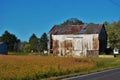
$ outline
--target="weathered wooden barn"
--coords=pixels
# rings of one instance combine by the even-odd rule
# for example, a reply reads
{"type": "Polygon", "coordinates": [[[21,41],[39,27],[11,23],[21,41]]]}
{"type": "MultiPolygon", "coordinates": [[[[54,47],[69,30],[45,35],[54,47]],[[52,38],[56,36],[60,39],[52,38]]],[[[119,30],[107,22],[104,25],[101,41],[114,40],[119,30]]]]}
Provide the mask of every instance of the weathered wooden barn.
{"type": "Polygon", "coordinates": [[[49,38],[48,47],[49,52],[51,52],[55,55],[62,56],[68,55],[75,56],[98,56],[100,53],[105,51],[107,44],[107,36],[104,25],[102,24],[85,24],[83,25],[77,25],[61,26],[57,25],[53,26],[54,27],[50,30],[49,34],[49,38]]]}

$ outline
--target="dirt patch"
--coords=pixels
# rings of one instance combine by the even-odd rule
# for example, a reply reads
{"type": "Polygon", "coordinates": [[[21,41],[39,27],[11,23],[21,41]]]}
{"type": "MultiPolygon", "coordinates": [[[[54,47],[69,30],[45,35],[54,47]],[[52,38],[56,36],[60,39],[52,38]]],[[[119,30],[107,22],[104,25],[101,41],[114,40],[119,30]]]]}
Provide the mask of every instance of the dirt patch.
{"type": "Polygon", "coordinates": [[[99,55],[100,58],[114,58],[114,55],[99,55]]]}

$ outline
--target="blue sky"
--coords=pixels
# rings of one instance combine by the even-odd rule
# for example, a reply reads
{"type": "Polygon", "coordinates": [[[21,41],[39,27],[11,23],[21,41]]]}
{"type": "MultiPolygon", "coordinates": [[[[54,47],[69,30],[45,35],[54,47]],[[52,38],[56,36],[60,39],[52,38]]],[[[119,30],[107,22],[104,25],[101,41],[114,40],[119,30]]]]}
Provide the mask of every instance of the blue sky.
{"type": "Polygon", "coordinates": [[[81,20],[86,23],[94,22],[95,23],[102,23],[105,21],[111,22],[115,21],[120,20],[120,0],[0,0],[0,35],[2,35],[3,34],[5,30],[7,30],[11,33],[15,34],[21,41],[28,41],[30,37],[34,32],[39,39],[44,32],[48,33],[49,31],[53,26],[53,25],[62,23],[66,20],[70,18],[77,18],[81,20]]]}

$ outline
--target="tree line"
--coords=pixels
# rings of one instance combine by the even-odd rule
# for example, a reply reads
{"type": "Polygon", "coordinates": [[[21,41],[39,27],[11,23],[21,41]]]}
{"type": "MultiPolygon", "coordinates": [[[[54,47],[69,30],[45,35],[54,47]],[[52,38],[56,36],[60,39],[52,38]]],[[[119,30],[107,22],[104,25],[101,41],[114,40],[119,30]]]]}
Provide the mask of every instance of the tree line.
{"type": "Polygon", "coordinates": [[[21,42],[21,40],[16,37],[16,35],[11,33],[7,31],[5,31],[2,35],[1,37],[0,35],[0,42],[4,42],[2,43],[7,44],[8,47],[8,51],[11,52],[23,52],[24,53],[37,52],[35,53],[40,52],[44,52],[42,51],[47,50],[47,44],[48,40],[46,32],[45,34],[44,32],[40,38],[39,38],[34,34],[31,35],[29,39],[29,42],[21,42]]]}

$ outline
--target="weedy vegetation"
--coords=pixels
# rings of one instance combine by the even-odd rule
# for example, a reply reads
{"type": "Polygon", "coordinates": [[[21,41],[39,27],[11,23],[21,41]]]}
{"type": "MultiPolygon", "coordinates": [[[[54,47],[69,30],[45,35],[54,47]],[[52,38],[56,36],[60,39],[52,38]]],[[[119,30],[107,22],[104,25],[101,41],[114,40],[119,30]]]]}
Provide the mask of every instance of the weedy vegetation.
{"type": "Polygon", "coordinates": [[[119,67],[120,65],[120,57],[116,58],[79,58],[67,57],[63,57],[45,56],[27,56],[9,55],[0,55],[0,80],[32,80],[49,79],[57,79],[59,76],[70,75],[72,74],[72,76],[76,74],[84,74],[92,72],[99,71],[112,68],[119,67]]]}

